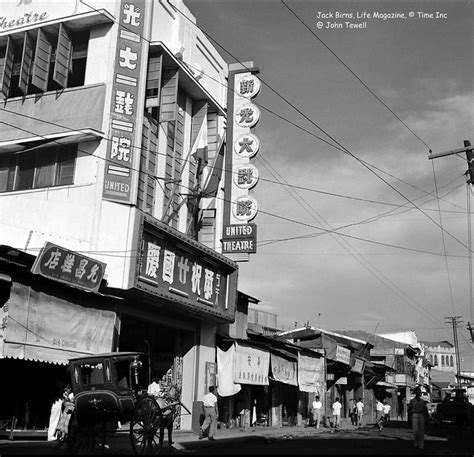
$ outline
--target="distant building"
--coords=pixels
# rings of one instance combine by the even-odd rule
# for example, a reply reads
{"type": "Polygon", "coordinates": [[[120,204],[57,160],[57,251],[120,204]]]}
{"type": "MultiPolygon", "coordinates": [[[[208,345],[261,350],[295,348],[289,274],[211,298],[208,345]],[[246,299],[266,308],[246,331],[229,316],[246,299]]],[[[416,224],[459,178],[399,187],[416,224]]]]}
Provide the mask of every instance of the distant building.
{"type": "Polygon", "coordinates": [[[274,313],[269,312],[248,307],[248,328],[256,332],[269,336],[281,331],[278,327],[278,315],[274,313]]]}
{"type": "Polygon", "coordinates": [[[421,344],[429,351],[430,363],[438,370],[449,372],[456,372],[456,358],[455,349],[453,345],[447,340],[436,342],[420,341],[421,344]]]}

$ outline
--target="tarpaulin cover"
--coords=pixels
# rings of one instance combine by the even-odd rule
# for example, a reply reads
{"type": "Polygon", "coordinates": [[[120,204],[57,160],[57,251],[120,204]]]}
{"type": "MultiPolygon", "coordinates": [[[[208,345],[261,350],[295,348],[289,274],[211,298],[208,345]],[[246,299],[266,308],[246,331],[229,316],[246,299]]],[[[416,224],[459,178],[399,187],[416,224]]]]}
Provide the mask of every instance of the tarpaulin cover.
{"type": "Polygon", "coordinates": [[[7,304],[7,310],[4,314],[6,325],[4,333],[3,357],[43,361],[63,364],[67,364],[69,358],[90,354],[105,352],[110,352],[112,349],[115,319],[115,312],[111,311],[85,307],[44,293],[18,283],[13,283],[10,298],[7,304]]]}
{"type": "Polygon", "coordinates": [[[217,383],[218,387],[217,390],[219,395],[223,397],[235,395],[237,393],[241,390],[241,385],[233,382],[234,374],[235,352],[235,346],[233,344],[226,352],[217,347],[217,383]]]}
{"type": "Polygon", "coordinates": [[[268,379],[270,359],[270,352],[248,346],[245,346],[235,343],[236,347],[235,354],[234,382],[243,384],[262,385],[268,385],[269,383],[268,379]]]}
{"type": "Polygon", "coordinates": [[[298,383],[300,391],[309,392],[317,392],[321,393],[324,381],[325,381],[324,366],[324,357],[319,358],[310,356],[305,356],[298,353],[298,383]]]}
{"type": "Polygon", "coordinates": [[[297,376],[297,362],[288,360],[271,353],[271,367],[274,380],[287,384],[294,385],[298,385],[297,376]]]}

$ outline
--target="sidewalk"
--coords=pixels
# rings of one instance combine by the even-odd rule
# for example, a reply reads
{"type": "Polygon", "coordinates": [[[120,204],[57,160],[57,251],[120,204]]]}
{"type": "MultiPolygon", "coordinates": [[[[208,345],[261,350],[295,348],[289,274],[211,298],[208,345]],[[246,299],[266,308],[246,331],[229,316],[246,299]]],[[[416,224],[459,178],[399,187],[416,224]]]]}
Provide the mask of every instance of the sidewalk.
{"type": "MultiPolygon", "coordinates": [[[[303,436],[330,433],[335,433],[336,429],[321,426],[318,430],[314,427],[301,425],[302,426],[284,426],[280,427],[266,426],[261,426],[244,428],[234,428],[228,429],[224,428],[218,429],[214,439],[221,440],[244,437],[281,437],[290,439],[303,436]]],[[[206,438],[199,440],[198,433],[188,430],[175,430],[173,433],[174,448],[180,449],[182,444],[197,441],[211,445],[214,443],[206,438]]],[[[338,431],[347,431],[360,429],[360,427],[346,424],[342,424],[338,431]]],[[[165,447],[167,444],[167,436],[165,432],[165,447]]]]}

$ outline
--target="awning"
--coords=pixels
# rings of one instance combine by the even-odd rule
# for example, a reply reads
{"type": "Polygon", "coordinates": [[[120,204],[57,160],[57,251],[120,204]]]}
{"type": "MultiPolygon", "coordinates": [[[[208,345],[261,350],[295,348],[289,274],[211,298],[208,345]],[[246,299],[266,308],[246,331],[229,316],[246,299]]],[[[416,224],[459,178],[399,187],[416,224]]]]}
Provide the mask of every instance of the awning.
{"type": "Polygon", "coordinates": [[[84,129],[82,130],[70,131],[40,136],[35,136],[19,141],[8,141],[0,142],[0,153],[17,152],[25,152],[34,150],[43,149],[47,147],[65,145],[63,144],[78,143],[96,139],[99,140],[104,137],[104,133],[89,129],[84,129]]]}
{"type": "Polygon", "coordinates": [[[12,358],[63,364],[67,364],[69,359],[74,357],[112,351],[112,347],[116,315],[114,311],[82,306],[48,294],[26,285],[14,282],[11,288],[10,297],[7,303],[2,309],[2,321],[6,322],[0,340],[4,342],[0,347],[0,358],[12,358]]]}
{"type": "Polygon", "coordinates": [[[288,360],[271,353],[271,368],[274,380],[283,383],[296,386],[298,385],[297,375],[298,367],[297,361],[292,360],[288,360]]]}
{"type": "Polygon", "coordinates": [[[389,388],[393,388],[395,389],[399,387],[395,384],[389,383],[385,381],[378,381],[376,384],[376,386],[384,387],[389,388]]]}
{"type": "Polygon", "coordinates": [[[270,353],[264,350],[258,349],[250,345],[235,343],[234,383],[258,385],[268,385],[268,379],[270,360],[270,353]]]}
{"type": "Polygon", "coordinates": [[[150,42],[150,50],[157,49],[163,50],[163,67],[165,68],[174,67],[179,69],[180,75],[179,74],[180,83],[189,95],[195,100],[207,100],[212,111],[217,111],[218,115],[225,115],[225,111],[218,101],[214,99],[208,91],[198,82],[188,66],[174,56],[164,43],[160,41],[161,42],[150,42]]]}

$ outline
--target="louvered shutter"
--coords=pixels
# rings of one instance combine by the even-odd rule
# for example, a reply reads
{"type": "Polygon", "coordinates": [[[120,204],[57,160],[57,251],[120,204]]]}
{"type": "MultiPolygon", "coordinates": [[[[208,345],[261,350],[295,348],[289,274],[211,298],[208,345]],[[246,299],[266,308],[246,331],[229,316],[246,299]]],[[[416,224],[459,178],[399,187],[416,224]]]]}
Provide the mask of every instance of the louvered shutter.
{"type": "Polygon", "coordinates": [[[160,96],[162,64],[162,55],[154,57],[150,57],[148,64],[147,78],[146,91],[146,107],[159,107],[160,96]]]}
{"type": "Polygon", "coordinates": [[[192,121],[191,136],[191,147],[193,147],[196,140],[202,124],[206,117],[208,108],[208,104],[205,100],[200,100],[193,103],[192,121]]]}
{"type": "Polygon", "coordinates": [[[22,55],[19,83],[19,87],[23,94],[27,95],[28,89],[29,81],[31,74],[33,61],[34,41],[28,32],[25,32],[24,35],[22,55]]]}
{"type": "Polygon", "coordinates": [[[3,69],[1,73],[1,81],[0,88],[4,98],[7,98],[9,93],[12,74],[13,73],[14,53],[14,45],[13,41],[9,35],[7,42],[7,46],[3,64],[3,69]]]}
{"type": "Polygon", "coordinates": [[[178,86],[178,78],[179,74],[178,70],[167,70],[163,72],[163,83],[161,93],[160,115],[159,120],[160,122],[175,121],[177,118],[178,104],[177,106],[178,86]]]}
{"type": "Polygon", "coordinates": [[[61,87],[66,88],[67,86],[68,79],[72,55],[72,42],[67,31],[66,27],[60,24],[54,69],[53,72],[53,80],[58,83],[61,87]]]}
{"type": "Polygon", "coordinates": [[[40,29],[38,29],[38,34],[36,46],[32,77],[32,84],[43,91],[47,90],[49,75],[52,52],[52,45],[44,32],[40,29]]]}

